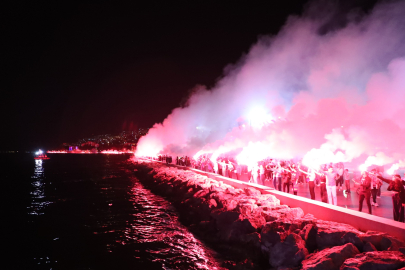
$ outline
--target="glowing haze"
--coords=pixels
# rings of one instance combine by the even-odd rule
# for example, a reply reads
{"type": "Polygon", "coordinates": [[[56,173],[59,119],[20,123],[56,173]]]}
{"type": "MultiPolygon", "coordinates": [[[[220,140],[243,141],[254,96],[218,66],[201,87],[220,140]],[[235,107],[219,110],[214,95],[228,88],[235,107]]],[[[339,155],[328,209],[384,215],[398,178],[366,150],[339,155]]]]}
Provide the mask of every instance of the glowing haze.
{"type": "Polygon", "coordinates": [[[238,63],[227,68],[215,87],[209,89],[197,85],[184,106],[174,109],[162,123],[155,124],[148,134],[140,139],[136,153],[140,156],[154,156],[158,154],[185,155],[193,156],[211,152],[216,156],[228,153],[245,164],[269,157],[284,159],[303,158],[303,162],[310,166],[332,162],[352,162],[356,164],[377,165],[396,164],[403,167],[405,158],[405,0],[377,5],[367,16],[354,13],[346,14],[344,27],[333,27],[333,21],[327,21],[330,16],[323,11],[324,17],[312,16],[318,7],[313,6],[301,17],[290,16],[278,35],[262,37],[238,63]]]}

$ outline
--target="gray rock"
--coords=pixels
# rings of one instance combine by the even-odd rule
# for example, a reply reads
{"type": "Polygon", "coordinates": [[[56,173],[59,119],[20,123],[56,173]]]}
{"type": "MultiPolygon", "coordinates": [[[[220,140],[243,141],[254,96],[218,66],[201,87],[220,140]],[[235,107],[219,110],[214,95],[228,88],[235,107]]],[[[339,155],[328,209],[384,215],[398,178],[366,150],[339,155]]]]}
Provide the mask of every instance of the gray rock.
{"type": "Polygon", "coordinates": [[[211,212],[210,216],[215,220],[216,227],[221,231],[225,231],[229,230],[233,222],[239,219],[241,214],[235,211],[225,211],[221,209],[219,209],[211,212]]]}
{"type": "Polygon", "coordinates": [[[347,259],[343,264],[340,269],[343,270],[351,270],[355,269],[362,270],[370,270],[368,269],[377,270],[392,270],[401,268],[405,266],[405,255],[398,251],[376,251],[363,253],[357,255],[353,258],[347,259]]]}
{"type": "Polygon", "coordinates": [[[271,266],[276,267],[296,267],[300,265],[301,261],[305,259],[305,258],[309,253],[305,246],[305,242],[299,235],[292,233],[286,237],[285,241],[277,243],[272,249],[270,253],[270,257],[269,262],[271,266]]]}
{"type": "Polygon", "coordinates": [[[377,250],[373,244],[369,242],[366,242],[363,246],[363,252],[370,252],[377,251],[377,250]]]}
{"type": "Polygon", "coordinates": [[[389,235],[384,235],[382,238],[381,243],[380,241],[381,250],[398,251],[400,247],[405,247],[405,243],[398,239],[389,235]]]}
{"type": "Polygon", "coordinates": [[[323,269],[334,270],[338,270],[343,263],[346,259],[351,258],[358,254],[359,254],[359,250],[351,243],[347,243],[346,245],[329,248],[325,249],[319,252],[310,254],[302,263],[302,269],[309,270],[319,270],[323,269]]]}
{"type": "Polygon", "coordinates": [[[353,232],[348,232],[344,234],[341,239],[341,244],[343,245],[347,243],[351,243],[355,245],[356,246],[358,250],[363,250],[363,243],[357,234],[353,232]]]}
{"type": "Polygon", "coordinates": [[[281,227],[281,228],[276,225],[278,224],[272,223],[266,223],[268,224],[264,225],[261,231],[261,241],[263,246],[264,246],[270,250],[278,243],[284,241],[288,234],[283,230],[285,229],[281,227]]]}
{"type": "Polygon", "coordinates": [[[305,240],[306,246],[309,251],[309,252],[313,252],[317,247],[316,237],[317,235],[317,226],[314,224],[307,224],[302,231],[303,231],[304,235],[303,239],[305,240]]]}
{"type": "Polygon", "coordinates": [[[381,244],[380,246],[383,236],[385,236],[387,234],[385,233],[373,231],[368,231],[364,234],[359,235],[359,236],[363,243],[370,242],[377,250],[381,250],[381,244]]]}
{"type": "Polygon", "coordinates": [[[334,222],[329,221],[317,220],[317,224],[318,230],[316,240],[318,249],[320,249],[342,245],[342,238],[346,233],[351,232],[358,234],[362,234],[352,226],[346,224],[334,222]]]}

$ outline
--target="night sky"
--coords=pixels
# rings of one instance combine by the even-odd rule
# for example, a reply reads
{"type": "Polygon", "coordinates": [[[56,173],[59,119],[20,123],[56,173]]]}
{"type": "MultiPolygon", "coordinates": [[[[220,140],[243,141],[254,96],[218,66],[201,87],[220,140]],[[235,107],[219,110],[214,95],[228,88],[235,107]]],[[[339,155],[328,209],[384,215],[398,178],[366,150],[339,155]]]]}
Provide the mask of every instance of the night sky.
{"type": "MultiPolygon", "coordinates": [[[[307,6],[306,1],[153,1],[141,4],[134,0],[132,4],[74,4],[67,2],[44,5],[33,2],[14,3],[2,6],[2,57],[1,124],[0,150],[34,150],[40,148],[48,149],[55,148],[65,142],[74,142],[82,138],[100,134],[117,134],[123,130],[151,127],[155,122],[162,122],[172,109],[181,105],[193,87],[199,84],[213,87],[227,65],[236,63],[262,35],[276,35],[290,14],[300,15],[307,6]]],[[[347,9],[356,6],[368,10],[375,1],[357,0],[338,1],[340,9],[347,9]]]]}

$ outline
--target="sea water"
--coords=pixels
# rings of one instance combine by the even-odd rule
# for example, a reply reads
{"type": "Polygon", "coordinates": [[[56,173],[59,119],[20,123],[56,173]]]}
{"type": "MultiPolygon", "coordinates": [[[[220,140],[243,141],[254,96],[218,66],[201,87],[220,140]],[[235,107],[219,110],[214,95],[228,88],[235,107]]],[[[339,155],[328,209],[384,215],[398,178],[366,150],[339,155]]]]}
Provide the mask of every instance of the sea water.
{"type": "Polygon", "coordinates": [[[128,166],[129,155],[79,154],[50,154],[50,160],[34,160],[33,154],[0,154],[0,161],[4,195],[3,200],[5,235],[3,243],[6,249],[1,269],[221,269],[222,258],[196,238],[178,221],[178,214],[171,204],[160,196],[155,195],[143,187],[128,166]]]}

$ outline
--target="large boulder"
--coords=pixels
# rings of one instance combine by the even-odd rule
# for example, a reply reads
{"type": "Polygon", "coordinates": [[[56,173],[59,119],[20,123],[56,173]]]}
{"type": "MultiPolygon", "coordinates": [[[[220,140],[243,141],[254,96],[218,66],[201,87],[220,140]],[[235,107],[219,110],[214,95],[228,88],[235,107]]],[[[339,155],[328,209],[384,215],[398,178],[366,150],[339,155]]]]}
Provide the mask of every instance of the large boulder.
{"type": "Polygon", "coordinates": [[[233,196],[224,192],[215,192],[211,194],[210,193],[210,198],[213,199],[215,199],[218,203],[218,207],[221,208],[227,208],[227,206],[230,200],[232,200],[233,196]]]}
{"type": "Polygon", "coordinates": [[[260,234],[256,233],[258,232],[252,232],[254,233],[246,234],[242,235],[237,239],[239,243],[240,244],[245,247],[249,247],[258,250],[260,249],[260,242],[261,244],[260,238],[260,234]]]}
{"type": "Polygon", "coordinates": [[[366,233],[362,234],[359,235],[359,236],[363,243],[367,243],[368,242],[372,244],[377,250],[381,250],[381,242],[386,233],[379,232],[373,231],[367,231],[366,233]]]}
{"type": "Polygon", "coordinates": [[[306,246],[309,252],[313,252],[317,247],[316,237],[317,235],[317,228],[316,224],[307,224],[302,230],[302,238],[305,240],[306,246]]]}
{"type": "Polygon", "coordinates": [[[240,203],[239,201],[237,209],[242,215],[249,216],[253,213],[258,206],[254,203],[240,203]]]}
{"type": "Polygon", "coordinates": [[[340,269],[343,270],[351,270],[355,269],[362,270],[370,270],[368,269],[377,270],[390,270],[399,269],[405,266],[405,255],[398,251],[376,251],[374,252],[368,252],[359,254],[352,258],[347,259],[343,264],[340,269]]]}
{"type": "Polygon", "coordinates": [[[355,234],[360,235],[361,233],[353,227],[347,224],[340,223],[334,222],[329,221],[317,220],[316,224],[318,229],[316,240],[318,249],[324,249],[324,248],[337,246],[343,244],[345,240],[349,241],[349,239],[342,240],[342,237],[349,232],[351,232],[355,234]]]}
{"type": "Polygon", "coordinates": [[[363,252],[370,252],[377,251],[377,250],[373,244],[369,242],[366,242],[363,246],[363,252]]]}
{"type": "Polygon", "coordinates": [[[381,250],[397,251],[401,248],[405,247],[405,243],[402,241],[396,238],[389,235],[384,235],[380,243],[381,250]]]}
{"type": "Polygon", "coordinates": [[[353,258],[355,255],[359,254],[359,250],[353,244],[349,243],[342,246],[337,246],[332,248],[328,248],[323,250],[319,252],[310,254],[302,263],[302,269],[309,270],[320,270],[324,269],[333,270],[338,270],[345,260],[349,258],[353,258]]]}
{"type": "Polygon", "coordinates": [[[275,211],[264,211],[263,209],[262,214],[264,218],[265,218],[266,222],[270,222],[275,221],[279,219],[281,219],[281,214],[275,211]]]}
{"type": "Polygon", "coordinates": [[[296,208],[287,208],[276,210],[274,211],[277,213],[279,213],[281,218],[288,219],[298,219],[303,217],[304,215],[304,213],[302,209],[298,207],[296,208]]]}
{"type": "Polygon", "coordinates": [[[341,244],[343,245],[349,243],[351,243],[355,245],[359,250],[363,250],[363,243],[360,238],[359,235],[353,232],[346,232],[341,238],[341,244]]]}
{"type": "Polygon", "coordinates": [[[261,195],[261,192],[257,189],[251,187],[247,187],[243,189],[246,195],[250,196],[261,195]]]}
{"type": "Polygon", "coordinates": [[[262,224],[261,223],[256,221],[257,220],[250,219],[244,218],[246,219],[240,219],[235,221],[231,224],[231,228],[230,231],[232,236],[237,237],[238,237],[244,234],[248,234],[252,233],[257,232],[258,227],[262,224]]]}
{"type": "Polygon", "coordinates": [[[211,216],[215,221],[216,226],[219,231],[225,231],[229,230],[233,222],[239,219],[241,214],[235,211],[225,211],[221,209],[219,209],[211,212],[211,216]]]}
{"type": "Polygon", "coordinates": [[[271,266],[276,267],[296,267],[300,265],[301,261],[305,259],[305,257],[309,254],[307,249],[306,249],[304,240],[300,236],[296,234],[292,233],[286,237],[284,242],[279,242],[271,249],[269,262],[271,266]]]}

